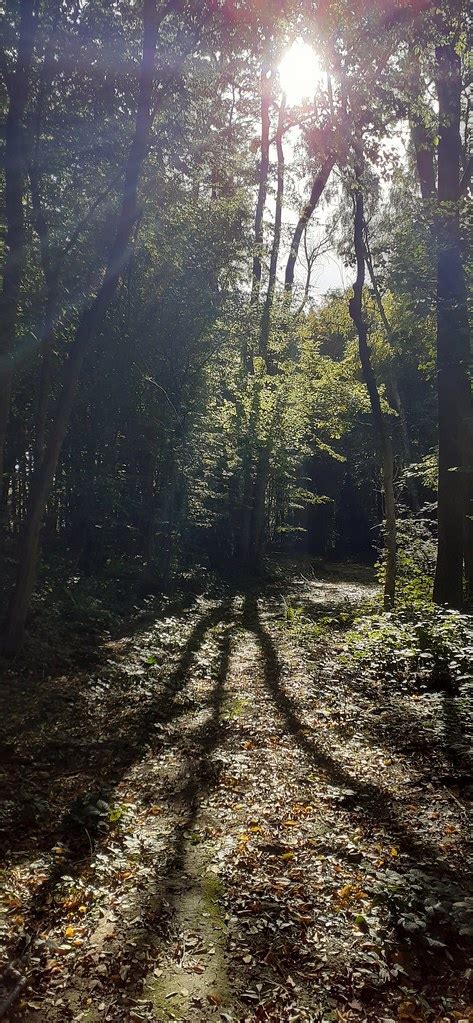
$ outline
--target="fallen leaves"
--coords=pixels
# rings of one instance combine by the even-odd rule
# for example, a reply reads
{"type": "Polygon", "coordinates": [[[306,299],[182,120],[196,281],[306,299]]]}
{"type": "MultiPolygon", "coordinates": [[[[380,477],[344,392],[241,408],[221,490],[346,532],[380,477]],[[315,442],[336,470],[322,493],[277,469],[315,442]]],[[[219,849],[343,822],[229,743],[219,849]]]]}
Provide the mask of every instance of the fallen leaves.
{"type": "MultiPolygon", "coordinates": [[[[43,856],[12,864],[5,901],[8,932],[29,935],[34,918],[33,998],[24,1005],[37,1015],[57,1001],[60,1018],[68,1018],[68,997],[78,997],[83,1015],[93,1020],[153,1020],[152,1000],[140,997],[145,976],[162,984],[173,970],[178,978],[165,1003],[172,1006],[173,997],[192,1001],[185,1011],[239,1023],[471,1021],[458,992],[468,979],[450,959],[467,939],[471,907],[456,877],[455,886],[439,889],[445,867],[463,867],[463,817],[458,816],[459,796],[432,780],[432,758],[439,758],[424,701],[348,676],[329,644],[310,661],[293,640],[276,629],[277,598],[261,600],[260,623],[247,623],[233,639],[225,691],[223,728],[219,724],[214,681],[219,677],[219,630],[204,633],[204,642],[191,654],[185,694],[159,705],[174,713],[168,720],[165,713],[107,797],[106,827],[76,863],[64,836],[57,830],[43,856]],[[198,911],[199,920],[178,922],[186,886],[175,855],[190,850],[209,859],[203,878],[214,872],[224,919],[214,917],[215,901],[198,911]],[[221,964],[234,989],[239,1012],[229,1009],[212,976],[213,965],[221,964]],[[29,912],[38,889],[55,877],[37,919],[29,912]],[[425,740],[414,758],[405,748],[409,726],[425,740]],[[238,699],[245,714],[228,713],[238,699]],[[193,1003],[194,982],[201,982],[199,998],[193,1003]]],[[[171,672],[157,649],[161,622],[119,653],[135,660],[123,735],[127,736],[141,699],[148,709],[171,672]]],[[[128,699],[126,686],[102,679],[99,699],[118,722],[128,699]]],[[[177,617],[164,637],[163,649],[172,650],[183,622],[177,617]]]]}

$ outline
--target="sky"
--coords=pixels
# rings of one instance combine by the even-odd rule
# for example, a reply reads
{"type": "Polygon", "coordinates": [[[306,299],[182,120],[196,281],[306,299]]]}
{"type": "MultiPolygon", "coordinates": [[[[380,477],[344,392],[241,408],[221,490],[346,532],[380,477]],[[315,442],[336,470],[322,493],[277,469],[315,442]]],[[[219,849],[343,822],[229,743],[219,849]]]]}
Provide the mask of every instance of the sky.
{"type": "MultiPolygon", "coordinates": [[[[314,50],[300,39],[295,41],[283,57],[279,67],[280,86],[286,95],[288,110],[313,97],[317,89],[326,87],[326,75],[314,50]]],[[[318,258],[312,274],[310,297],[314,302],[321,299],[327,291],[346,287],[350,283],[351,275],[345,268],[334,248],[318,258]]],[[[330,205],[322,201],[313,215],[309,238],[312,243],[320,239],[324,233],[324,225],[333,213],[337,203],[336,198],[330,205]]],[[[289,250],[291,231],[297,223],[298,210],[288,208],[287,203],[284,208],[283,241],[281,246],[280,273],[283,278],[285,264],[289,250]]],[[[298,130],[286,133],[284,141],[285,161],[289,173],[296,165],[297,155],[298,130]]],[[[309,194],[311,183],[307,177],[298,189],[301,209],[309,194]]],[[[305,265],[299,257],[295,274],[295,284],[305,285],[305,265]]],[[[274,200],[268,203],[270,217],[274,211],[274,200]]]]}
{"type": "MultiPolygon", "coordinates": [[[[287,97],[288,110],[313,97],[318,87],[326,88],[326,75],[316,54],[310,46],[299,39],[294,42],[283,58],[279,66],[279,73],[281,86],[287,97]]],[[[334,289],[346,289],[354,280],[354,270],[344,265],[334,247],[318,259],[311,280],[310,300],[314,303],[321,301],[327,292],[334,289]]],[[[324,234],[324,226],[333,216],[339,204],[338,189],[331,189],[331,199],[327,202],[323,197],[311,220],[310,238],[315,241],[324,234]]],[[[283,238],[280,257],[279,275],[282,280],[289,249],[291,233],[297,222],[299,210],[290,208],[286,202],[283,212],[283,238]]],[[[402,123],[392,137],[383,144],[385,152],[403,159],[406,151],[407,129],[402,123]]],[[[286,133],[284,141],[285,161],[288,173],[297,168],[298,154],[297,146],[299,133],[295,129],[286,133]]],[[[311,182],[307,177],[298,188],[301,210],[310,192],[311,182]]],[[[295,283],[303,286],[305,282],[305,269],[300,258],[296,266],[295,283]]],[[[269,198],[267,212],[271,220],[274,215],[274,198],[269,198]]],[[[328,185],[333,184],[334,171],[328,185]]]]}

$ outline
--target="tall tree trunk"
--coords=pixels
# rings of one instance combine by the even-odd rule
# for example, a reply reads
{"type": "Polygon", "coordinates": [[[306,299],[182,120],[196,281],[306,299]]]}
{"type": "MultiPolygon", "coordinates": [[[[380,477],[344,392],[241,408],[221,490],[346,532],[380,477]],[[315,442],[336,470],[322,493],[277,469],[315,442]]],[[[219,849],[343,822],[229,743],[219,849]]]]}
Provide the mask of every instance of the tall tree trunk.
{"type": "MultiPolygon", "coordinates": [[[[269,350],[269,344],[271,317],[274,300],[281,235],[283,199],[284,191],[284,159],[283,140],[286,105],[286,97],[283,93],[280,105],[276,132],[277,168],[277,188],[273,240],[271,248],[268,282],[266,294],[261,316],[259,347],[259,354],[264,359],[267,373],[272,374],[276,371],[269,350]]],[[[260,560],[264,533],[266,493],[270,474],[271,439],[269,438],[259,449],[255,470],[255,480],[253,490],[250,526],[249,555],[253,563],[257,564],[260,560]]]]}
{"type": "Polygon", "coordinates": [[[36,28],[36,20],[34,12],[34,0],[22,0],[16,66],[7,81],[9,101],[5,130],[4,171],[5,175],[6,252],[3,270],[3,284],[0,299],[0,482],[2,481],[4,468],[4,452],[10,405],[14,363],[15,336],[21,285],[26,255],[24,213],[23,206],[25,175],[24,158],[24,117],[27,102],[36,28]]]}
{"type": "Polygon", "coordinates": [[[469,378],[470,345],[467,295],[461,249],[459,204],[461,157],[460,122],[461,114],[461,63],[453,44],[447,44],[436,48],[436,84],[439,106],[437,247],[437,375],[438,397],[439,471],[438,496],[438,545],[434,592],[435,602],[461,608],[463,601],[463,575],[464,541],[469,532],[464,526],[467,487],[466,478],[473,440],[471,392],[469,378]]]}
{"type": "MultiPolygon", "coordinates": [[[[412,461],[411,445],[407,422],[395,372],[393,368],[390,375],[389,386],[390,396],[398,417],[404,466],[409,465],[412,461]]],[[[393,331],[385,310],[374,268],[369,242],[366,221],[364,227],[365,251],[365,259],[375,300],[388,342],[392,345],[393,331]]],[[[420,509],[419,495],[414,480],[409,479],[407,487],[412,509],[416,515],[420,509]]]]}
{"type": "MultiPolygon", "coordinates": [[[[265,62],[261,72],[261,148],[258,178],[258,190],[254,224],[252,279],[250,299],[250,309],[259,305],[262,271],[262,256],[264,235],[263,220],[267,195],[269,168],[271,81],[271,69],[265,62]]],[[[242,565],[247,566],[250,558],[253,481],[253,430],[256,419],[258,398],[254,395],[242,460],[242,486],[237,549],[238,557],[242,565]]],[[[254,375],[253,351],[246,334],[243,349],[243,364],[249,375],[254,375]]]]}
{"type": "Polygon", "coordinates": [[[354,194],[354,242],[357,272],[356,279],[353,285],[353,296],[349,303],[349,311],[358,335],[360,360],[364,379],[369,395],[372,417],[378,444],[380,450],[385,508],[385,528],[386,562],[384,590],[384,605],[387,610],[393,607],[395,597],[397,552],[396,547],[396,511],[395,504],[392,442],[382,409],[379,392],[372,364],[368,342],[368,328],[363,313],[363,291],[365,279],[364,208],[363,192],[357,187],[354,194]]]}
{"type": "Polygon", "coordinates": [[[285,289],[288,296],[291,297],[294,279],[295,267],[301,239],[304,231],[320,199],[336,161],[336,154],[329,154],[325,159],[320,170],[316,176],[313,183],[310,196],[302,211],[293,234],[290,251],[286,266],[285,275],[285,289]]]}
{"type": "Polygon", "coordinates": [[[269,167],[269,148],[270,118],[269,114],[271,99],[271,69],[265,65],[262,69],[261,78],[261,151],[258,181],[258,192],[254,226],[254,238],[251,293],[250,304],[254,305],[258,303],[259,299],[262,271],[263,225],[264,208],[266,203],[269,167]]]}
{"type": "Polygon", "coordinates": [[[45,105],[54,80],[55,68],[54,54],[57,43],[57,30],[61,14],[60,4],[55,13],[51,32],[45,44],[41,75],[39,81],[30,158],[28,166],[31,194],[33,225],[39,240],[40,256],[46,295],[44,307],[44,316],[41,334],[41,362],[35,436],[35,468],[39,465],[44,452],[51,385],[55,329],[58,301],[58,286],[59,268],[53,258],[48,220],[45,214],[41,194],[41,177],[39,164],[41,136],[45,105]]]}
{"type": "Polygon", "coordinates": [[[157,37],[157,16],[155,0],[143,0],[143,51],[139,77],[139,91],[134,136],[130,147],[124,177],[123,196],[114,239],[103,280],[94,300],[81,316],[71,350],[65,366],[62,390],[42,462],[34,478],[30,506],[20,556],[17,578],[6,624],[5,641],[5,653],[15,653],[22,644],[27,613],[36,577],[41,524],[67,430],[82,366],[90,341],[100,324],[113,297],[127,258],[129,241],[138,215],[137,189],[142,165],[147,153],[151,120],[151,105],[157,37]]]}
{"type": "Polygon", "coordinates": [[[418,178],[422,199],[433,204],[437,193],[435,171],[435,161],[434,144],[430,133],[426,127],[423,118],[414,110],[410,115],[410,125],[411,137],[414,148],[418,178]]]}
{"type": "Polygon", "coordinates": [[[39,240],[41,263],[46,292],[43,326],[41,336],[41,364],[35,438],[35,465],[39,466],[44,453],[51,384],[55,330],[58,300],[57,281],[58,267],[52,263],[48,224],[41,203],[40,183],[36,163],[32,163],[29,168],[34,226],[39,240]]]}
{"type": "Polygon", "coordinates": [[[284,160],[283,139],[286,104],[286,97],[283,93],[280,104],[276,134],[277,166],[277,187],[273,241],[271,249],[268,283],[265,300],[262,312],[260,330],[259,353],[264,359],[270,373],[272,368],[268,350],[271,315],[274,299],[281,234],[283,197],[284,191],[284,160]]]}

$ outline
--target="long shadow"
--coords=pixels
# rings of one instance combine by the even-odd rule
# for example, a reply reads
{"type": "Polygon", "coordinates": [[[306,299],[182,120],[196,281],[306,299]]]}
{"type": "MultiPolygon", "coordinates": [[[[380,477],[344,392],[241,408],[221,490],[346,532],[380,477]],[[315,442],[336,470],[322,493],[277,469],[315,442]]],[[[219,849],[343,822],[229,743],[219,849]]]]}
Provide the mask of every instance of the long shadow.
{"type": "Polygon", "coordinates": [[[471,725],[469,729],[457,695],[443,695],[442,700],[442,710],[444,741],[448,755],[454,771],[466,771],[467,780],[471,785],[473,767],[471,759],[471,725]]]}
{"type": "MultiPolygon", "coordinates": [[[[368,745],[380,744],[389,745],[391,752],[399,753],[407,763],[411,761],[416,765],[419,753],[423,754],[428,762],[425,766],[431,781],[432,755],[436,754],[454,770],[463,772],[460,779],[465,778],[468,785],[468,774],[464,774],[472,769],[465,752],[460,753],[458,747],[468,743],[468,727],[460,710],[457,696],[445,696],[442,701],[444,725],[443,735],[432,733],[428,725],[407,707],[401,707],[399,699],[394,700],[389,682],[379,688],[365,676],[361,681],[349,673],[345,667],[341,678],[342,683],[347,685],[350,702],[358,693],[363,699],[370,698],[379,710],[385,709],[387,715],[379,719],[376,715],[371,715],[365,720],[359,714],[356,723],[356,732],[363,735],[368,745]]],[[[303,601],[304,614],[316,621],[320,617],[319,606],[308,609],[303,601]]],[[[335,605],[333,601],[325,606],[336,616],[341,604],[335,605]]],[[[346,735],[348,725],[339,730],[346,735]]],[[[428,692],[424,698],[429,698],[428,692]]]]}
{"type": "Polygon", "coordinates": [[[309,734],[309,730],[299,718],[296,704],[286,692],[281,681],[282,669],[273,640],[261,623],[256,596],[249,594],[244,603],[242,623],[246,629],[254,634],[263,655],[264,667],[264,677],[266,688],[283,719],[291,735],[316,766],[324,771],[333,784],[353,791],[365,814],[386,829],[386,833],[393,838],[401,851],[409,855],[416,867],[421,866],[435,877],[459,883],[458,872],[449,868],[439,857],[435,848],[409,833],[405,824],[398,819],[398,814],[394,801],[378,786],[371,782],[363,782],[354,777],[309,734]]]}
{"type": "MultiPolygon", "coordinates": [[[[89,764],[90,778],[104,800],[152,741],[153,749],[158,752],[163,740],[156,738],[155,724],[174,722],[186,709],[181,701],[187,686],[189,672],[194,658],[210,629],[230,618],[232,602],[228,599],[205,615],[197,622],[185,644],[177,664],[169,676],[165,690],[151,701],[149,705],[135,715],[131,732],[122,740],[115,740],[112,756],[105,759],[99,756],[89,764]]],[[[49,821],[49,827],[41,831],[41,843],[34,843],[36,821],[30,821],[30,828],[20,828],[16,841],[8,844],[9,852],[20,849],[22,861],[33,849],[36,857],[41,851],[50,853],[52,843],[65,849],[65,855],[53,862],[46,879],[37,889],[28,907],[23,926],[23,937],[8,949],[12,959],[23,955],[27,947],[44,926],[44,916],[54,890],[64,874],[77,878],[86,870],[94,851],[95,842],[101,837],[100,827],[95,830],[94,821],[65,813],[62,823],[49,821]]],[[[206,727],[202,742],[204,753],[201,767],[193,771],[192,783],[199,787],[203,782],[203,772],[207,757],[206,748],[210,749],[217,736],[217,721],[224,681],[224,665],[229,653],[224,656],[215,691],[212,717],[216,728],[206,727]]],[[[23,807],[21,785],[16,774],[19,822],[23,807]]],[[[87,795],[89,791],[82,788],[78,796],[87,795]]],[[[90,756],[90,747],[85,745],[85,754],[90,756]]],[[[54,780],[62,779],[57,771],[54,780]]]]}
{"type": "MultiPolygon", "coordinates": [[[[401,708],[393,699],[389,683],[379,689],[365,676],[359,685],[356,678],[350,677],[349,688],[355,695],[358,691],[363,698],[370,697],[379,708],[383,703],[388,715],[387,720],[379,721],[373,716],[368,722],[358,719],[356,725],[358,733],[362,733],[370,743],[370,736],[383,742],[389,741],[391,750],[399,753],[407,760],[415,760],[419,752],[430,759],[433,752],[438,752],[454,769],[461,766],[461,757],[458,752],[458,746],[466,737],[466,726],[458,707],[458,699],[454,696],[445,696],[443,700],[444,736],[432,734],[419,718],[406,707],[401,708]]],[[[329,612],[336,618],[344,606],[331,600],[323,604],[312,605],[302,600],[297,606],[303,608],[305,616],[315,624],[329,612]]],[[[348,681],[348,673],[345,669],[343,681],[348,681]]]]}
{"type": "MultiPolygon", "coordinates": [[[[218,747],[223,725],[221,716],[231,651],[231,624],[227,624],[219,640],[219,654],[214,686],[207,706],[210,712],[204,723],[190,734],[190,750],[186,754],[182,773],[185,783],[180,787],[171,784],[159,797],[162,801],[177,807],[180,821],[175,827],[165,852],[160,851],[156,867],[155,879],[159,890],[159,897],[150,898],[140,914],[140,921],[131,931],[127,929],[125,938],[119,934],[108,948],[115,951],[109,958],[109,975],[115,978],[119,976],[122,963],[127,964],[130,942],[134,950],[134,964],[133,977],[128,977],[121,986],[126,989],[127,1000],[140,996],[158,951],[162,952],[172,939],[173,924],[179,911],[179,901],[173,879],[183,871],[190,834],[194,828],[204,799],[209,792],[218,785],[220,771],[212,762],[212,755],[218,747]]],[[[225,623],[225,616],[209,617],[202,622],[199,631],[200,643],[204,640],[207,631],[220,622],[225,623]]],[[[183,658],[187,663],[197,642],[194,636],[183,658]]],[[[110,983],[110,995],[117,997],[117,979],[110,983]]],[[[106,994],[107,981],[104,980],[102,996],[106,994]]],[[[146,892],[142,899],[146,903],[146,892]]]]}
{"type": "Polygon", "coordinates": [[[203,799],[218,783],[220,770],[212,763],[211,758],[218,746],[222,728],[221,714],[225,692],[225,683],[227,678],[231,651],[231,642],[230,629],[228,625],[219,641],[219,661],[211,697],[207,705],[211,712],[202,725],[192,733],[192,751],[188,754],[184,774],[185,779],[184,784],[177,793],[174,789],[169,792],[169,799],[178,802],[182,809],[181,821],[176,831],[172,847],[168,852],[166,876],[160,878],[166,892],[166,877],[168,884],[171,875],[181,869],[184,861],[186,845],[186,835],[192,831],[201,807],[203,799]]]}
{"type": "MultiPolygon", "coordinates": [[[[363,679],[362,684],[356,684],[356,680],[350,679],[346,670],[340,680],[345,687],[341,694],[356,706],[357,696],[365,700],[369,698],[374,703],[378,713],[370,713],[364,718],[358,713],[354,729],[357,735],[362,735],[367,745],[389,745],[390,751],[400,755],[405,762],[413,762],[414,766],[418,766],[419,753],[423,755],[428,763],[420,766],[428,767],[430,782],[432,766],[432,755],[436,754],[454,768],[460,765],[462,758],[455,746],[461,736],[465,736],[465,726],[455,704],[455,697],[445,698],[443,711],[445,720],[444,735],[430,731],[428,722],[424,723],[419,717],[408,708],[401,707],[399,698],[395,699],[389,689],[388,685],[378,688],[371,684],[368,679],[363,679]]],[[[339,728],[341,734],[346,735],[352,726],[348,724],[339,728]]],[[[358,704],[357,711],[364,710],[358,704]]]]}

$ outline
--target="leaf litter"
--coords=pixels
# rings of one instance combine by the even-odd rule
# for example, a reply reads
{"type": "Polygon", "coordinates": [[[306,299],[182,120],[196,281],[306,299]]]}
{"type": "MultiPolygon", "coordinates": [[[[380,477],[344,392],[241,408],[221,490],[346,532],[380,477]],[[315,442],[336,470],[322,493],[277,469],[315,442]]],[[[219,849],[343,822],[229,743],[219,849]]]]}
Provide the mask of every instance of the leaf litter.
{"type": "Polygon", "coordinates": [[[157,613],[155,622],[118,640],[106,637],[94,668],[37,678],[25,711],[26,672],[7,712],[2,805],[5,863],[2,873],[4,964],[2,1006],[16,993],[4,1019],[23,1021],[227,1020],[233,1023],[358,1021],[448,1023],[473,1019],[469,996],[473,901],[468,869],[471,766],[464,751],[472,708],[462,693],[455,708],[464,743],[452,758],[450,698],[448,722],[439,693],[422,696],[352,671],[343,660],[343,635],[332,629],[309,648],[285,624],[287,603],[335,609],[363,595],[363,582],[336,576],[321,582],[297,578],[250,593],[199,599],[176,614],[157,613]]]}

